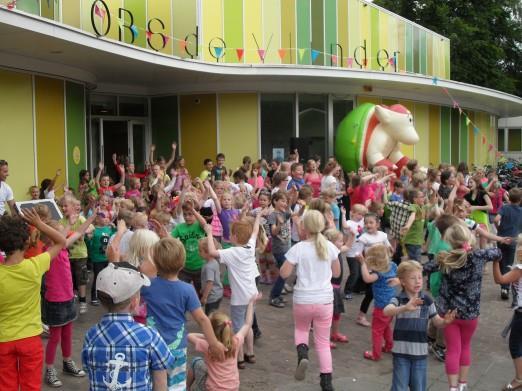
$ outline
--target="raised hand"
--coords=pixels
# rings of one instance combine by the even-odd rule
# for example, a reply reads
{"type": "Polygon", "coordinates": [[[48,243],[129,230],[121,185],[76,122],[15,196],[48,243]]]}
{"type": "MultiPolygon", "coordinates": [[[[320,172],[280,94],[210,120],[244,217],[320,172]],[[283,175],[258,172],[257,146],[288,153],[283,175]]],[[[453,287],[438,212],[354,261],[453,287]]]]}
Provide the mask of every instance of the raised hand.
{"type": "Polygon", "coordinates": [[[22,209],[20,214],[23,219],[29,224],[36,227],[40,224],[42,223],[40,217],[33,208],[30,209],[26,208],[22,209]]]}
{"type": "Polygon", "coordinates": [[[103,171],[104,167],[104,163],[103,162],[99,162],[98,166],[101,171],[103,171]]]}
{"type": "Polygon", "coordinates": [[[155,144],[151,144],[150,149],[153,153],[154,152],[156,148],[155,144]]]}
{"type": "Polygon", "coordinates": [[[178,143],[174,142],[172,144],[172,150],[176,150],[177,146],[177,144],[178,143]]]}
{"type": "Polygon", "coordinates": [[[405,305],[405,309],[410,312],[411,311],[415,311],[419,305],[420,307],[424,302],[423,300],[417,297],[412,297],[409,302],[405,305]]]}

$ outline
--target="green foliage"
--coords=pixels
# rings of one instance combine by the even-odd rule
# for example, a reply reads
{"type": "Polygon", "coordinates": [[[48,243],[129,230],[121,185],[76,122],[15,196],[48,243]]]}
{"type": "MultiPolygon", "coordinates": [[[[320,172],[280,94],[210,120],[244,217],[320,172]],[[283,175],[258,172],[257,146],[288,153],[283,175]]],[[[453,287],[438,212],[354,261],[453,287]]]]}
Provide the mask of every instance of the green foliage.
{"type": "Polygon", "coordinates": [[[483,86],[522,96],[522,3],[518,0],[374,0],[375,3],[416,23],[447,37],[451,40],[451,79],[477,85],[483,86]]]}

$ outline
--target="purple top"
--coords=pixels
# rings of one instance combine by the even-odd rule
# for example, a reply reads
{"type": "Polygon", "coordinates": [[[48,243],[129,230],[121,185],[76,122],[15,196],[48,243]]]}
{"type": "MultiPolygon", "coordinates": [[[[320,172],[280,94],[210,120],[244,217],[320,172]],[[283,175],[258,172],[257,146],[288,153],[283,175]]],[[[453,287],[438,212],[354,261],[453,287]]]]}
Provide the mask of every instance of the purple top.
{"type": "Polygon", "coordinates": [[[222,226],[223,230],[223,240],[228,241],[230,240],[230,227],[231,223],[239,219],[240,209],[222,209],[218,216],[222,226]]]}

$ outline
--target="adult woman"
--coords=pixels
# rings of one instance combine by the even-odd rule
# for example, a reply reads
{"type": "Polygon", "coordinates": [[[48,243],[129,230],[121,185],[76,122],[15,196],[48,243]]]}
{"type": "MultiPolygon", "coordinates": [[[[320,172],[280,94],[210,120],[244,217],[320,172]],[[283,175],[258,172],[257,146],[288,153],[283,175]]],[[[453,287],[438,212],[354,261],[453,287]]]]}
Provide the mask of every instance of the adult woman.
{"type": "Polygon", "coordinates": [[[340,167],[337,162],[332,160],[327,163],[323,171],[323,177],[321,183],[320,192],[325,191],[329,189],[333,189],[337,191],[338,187],[338,182],[336,177],[340,167]]]}
{"type": "Polygon", "coordinates": [[[303,380],[308,366],[308,344],[309,334],[312,323],[314,328],[314,343],[318,356],[321,375],[321,390],[326,391],[332,391],[332,359],[329,339],[333,313],[333,292],[331,284],[331,277],[339,277],[341,271],[338,256],[339,250],[321,234],[325,227],[325,220],[322,214],[315,210],[309,210],[303,218],[303,230],[306,239],[293,246],[285,255],[286,260],[280,270],[280,274],[283,279],[289,277],[295,266],[297,278],[293,298],[294,332],[298,358],[298,363],[295,375],[296,380],[303,380]]]}
{"type": "MultiPolygon", "coordinates": [[[[489,222],[488,211],[492,210],[493,206],[490,198],[482,186],[479,177],[475,176],[470,178],[468,182],[471,191],[465,195],[465,199],[471,206],[471,213],[470,218],[480,225],[484,230],[488,230],[489,226],[489,222]]],[[[480,242],[480,247],[485,248],[487,241],[486,239],[481,237],[480,242]]]]}

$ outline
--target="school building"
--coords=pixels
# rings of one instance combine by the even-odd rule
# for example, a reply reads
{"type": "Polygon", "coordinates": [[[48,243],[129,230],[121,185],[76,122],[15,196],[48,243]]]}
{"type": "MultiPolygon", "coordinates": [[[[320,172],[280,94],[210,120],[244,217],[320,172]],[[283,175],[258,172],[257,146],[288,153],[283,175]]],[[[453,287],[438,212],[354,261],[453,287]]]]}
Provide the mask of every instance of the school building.
{"type": "Polygon", "coordinates": [[[242,156],[286,156],[290,148],[298,147],[302,155],[332,156],[336,126],[353,107],[365,102],[405,105],[413,114],[420,141],[415,147],[404,146],[404,152],[424,165],[464,161],[476,164],[493,164],[498,154],[497,118],[522,115],[522,98],[482,87],[451,81],[450,40],[363,0],[0,0],[0,158],[8,160],[11,174],[9,180],[17,199],[24,199],[27,188],[62,169],[70,186],[76,187],[80,169],[95,167],[100,159],[110,163],[112,153],[127,155],[140,166],[152,141],[162,155],[170,155],[171,143],[175,139],[191,173],[200,172],[204,157],[214,158],[218,151],[226,154],[227,166],[238,167],[242,156]]]}

